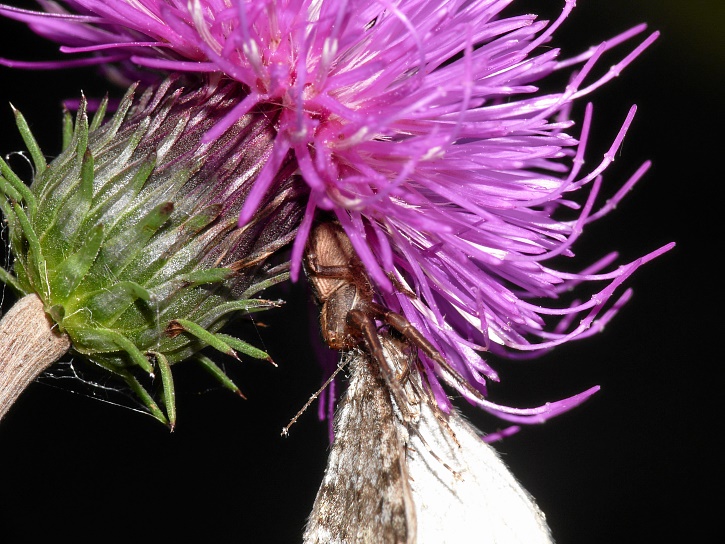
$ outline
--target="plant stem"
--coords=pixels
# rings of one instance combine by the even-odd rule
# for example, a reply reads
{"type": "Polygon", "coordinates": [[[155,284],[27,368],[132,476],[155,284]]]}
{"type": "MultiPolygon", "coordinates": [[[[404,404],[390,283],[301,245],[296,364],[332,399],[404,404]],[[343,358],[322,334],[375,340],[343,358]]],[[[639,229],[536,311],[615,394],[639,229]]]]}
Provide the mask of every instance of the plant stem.
{"type": "Polygon", "coordinates": [[[45,315],[43,303],[36,294],[30,294],[19,300],[0,320],[0,420],[29,384],[37,378],[40,374],[69,350],[71,344],[68,335],[58,332],[57,326],[45,315]]]}

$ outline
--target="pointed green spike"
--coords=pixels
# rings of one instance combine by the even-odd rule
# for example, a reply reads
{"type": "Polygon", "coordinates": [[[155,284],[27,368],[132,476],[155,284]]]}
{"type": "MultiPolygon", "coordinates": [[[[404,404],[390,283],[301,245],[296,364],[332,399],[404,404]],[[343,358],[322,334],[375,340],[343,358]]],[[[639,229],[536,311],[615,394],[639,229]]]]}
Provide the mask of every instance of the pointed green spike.
{"type": "Polygon", "coordinates": [[[221,333],[216,333],[217,337],[232,347],[235,351],[243,353],[254,358],[268,361],[276,366],[276,365],[269,355],[264,351],[233,336],[221,333]]]}
{"type": "Polygon", "coordinates": [[[109,97],[107,93],[99,104],[99,105],[94,114],[89,128],[90,131],[94,131],[98,129],[101,125],[105,117],[109,101],[109,97]]]}
{"type": "Polygon", "coordinates": [[[122,377],[132,390],[141,400],[148,409],[153,417],[168,427],[169,422],[160,408],[153,398],[138,380],[131,373],[124,370],[116,371],[117,374],[122,377]]]}
{"type": "Polygon", "coordinates": [[[163,390],[163,401],[166,408],[166,412],[171,430],[173,431],[176,423],[175,391],[172,373],[168,359],[162,353],[151,351],[150,354],[155,357],[161,378],[163,390]]]}
{"type": "Polygon", "coordinates": [[[184,319],[176,319],[169,323],[166,331],[170,334],[182,332],[178,328],[192,335],[209,346],[236,359],[239,359],[233,348],[215,334],[208,331],[203,327],[191,321],[184,319]]]}
{"type": "Polygon", "coordinates": [[[34,137],[24,116],[11,104],[11,107],[13,111],[18,129],[25,144],[32,158],[36,171],[36,175],[42,172],[46,169],[47,165],[45,158],[37,142],[34,137]]]}
{"type": "Polygon", "coordinates": [[[222,386],[231,391],[246,399],[239,388],[213,360],[201,354],[197,354],[194,359],[217,380],[222,386]]]}
{"type": "Polygon", "coordinates": [[[214,283],[218,283],[228,279],[235,273],[229,268],[213,268],[211,269],[194,271],[180,276],[181,281],[185,282],[190,286],[195,286],[214,283]]]}
{"type": "Polygon", "coordinates": [[[22,287],[20,285],[14,276],[4,269],[5,268],[0,267],[0,282],[1,282],[9,286],[14,290],[16,294],[20,295],[24,294],[22,287]]]}
{"type": "Polygon", "coordinates": [[[11,187],[21,195],[22,200],[26,205],[28,209],[28,214],[30,218],[35,217],[37,206],[37,200],[28,186],[24,183],[20,179],[0,156],[0,173],[2,176],[11,187]]]}
{"type": "MultiPolygon", "coordinates": [[[[290,275],[289,271],[286,271],[268,278],[262,281],[256,283],[251,286],[240,295],[240,298],[247,299],[251,298],[254,295],[259,292],[290,279],[290,275]]],[[[277,304],[282,305],[283,301],[278,301],[277,304]]]]}
{"type": "Polygon", "coordinates": [[[61,150],[63,151],[67,149],[70,145],[72,140],[73,130],[73,120],[71,114],[64,106],[63,110],[62,125],[62,139],[61,150]]]}
{"type": "Polygon", "coordinates": [[[87,101],[84,96],[82,96],[76,116],[74,131],[74,137],[78,139],[75,145],[76,158],[77,164],[82,164],[86,152],[88,148],[89,124],[87,114],[87,101]]]}
{"type": "Polygon", "coordinates": [[[0,193],[8,200],[12,202],[21,202],[23,198],[21,194],[14,188],[12,184],[7,181],[4,176],[0,176],[0,193]]]}
{"type": "MultiPolygon", "coordinates": [[[[116,352],[121,350],[127,353],[133,362],[149,374],[153,376],[153,367],[141,350],[130,340],[122,334],[114,330],[99,328],[90,328],[74,327],[71,336],[74,348],[82,353],[86,350],[91,353],[101,353],[116,352]],[[83,349],[78,347],[83,345],[83,349]]],[[[64,317],[66,318],[62,321],[73,320],[73,315],[64,317]]],[[[64,323],[59,324],[63,327],[64,323]]]]}
{"type": "Polygon", "coordinates": [[[205,324],[209,324],[214,322],[224,316],[236,312],[254,313],[272,308],[276,308],[282,305],[281,301],[271,301],[263,299],[246,299],[244,300],[234,301],[216,305],[205,313],[198,321],[205,324]]]}
{"type": "Polygon", "coordinates": [[[38,295],[42,297],[48,295],[46,281],[46,265],[41,245],[29,220],[25,212],[19,204],[15,203],[13,206],[14,213],[21,227],[24,236],[28,243],[29,251],[28,268],[29,279],[38,291],[38,295]]]}
{"type": "Polygon", "coordinates": [[[90,150],[86,149],[81,166],[81,178],[80,191],[82,200],[85,204],[87,201],[87,209],[90,208],[91,201],[93,194],[93,185],[95,177],[94,172],[94,163],[93,156],[90,150]]]}
{"type": "Polygon", "coordinates": [[[138,83],[134,83],[129,88],[124,95],[110,120],[105,124],[101,128],[98,135],[97,147],[101,148],[106,146],[115,138],[132,106],[135,92],[138,87],[138,83]]]}

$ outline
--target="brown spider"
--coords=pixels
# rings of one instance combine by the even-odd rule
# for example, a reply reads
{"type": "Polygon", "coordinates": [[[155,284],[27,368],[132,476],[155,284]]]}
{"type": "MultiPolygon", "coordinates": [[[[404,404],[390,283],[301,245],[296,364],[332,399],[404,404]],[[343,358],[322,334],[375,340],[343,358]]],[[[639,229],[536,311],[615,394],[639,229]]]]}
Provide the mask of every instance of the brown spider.
{"type": "MultiPolygon", "coordinates": [[[[332,349],[349,351],[363,343],[372,360],[376,362],[400,410],[406,411],[406,396],[402,384],[411,372],[410,366],[404,366],[396,377],[395,372],[403,363],[403,359],[388,363],[375,320],[380,320],[392,327],[406,340],[402,345],[409,344],[421,350],[439,365],[440,376],[450,387],[466,389],[470,395],[480,400],[486,400],[460,373],[449,365],[438,351],[405,317],[373,301],[374,289],[361,261],[340,224],[335,221],[322,221],[314,225],[308,238],[304,256],[304,267],[317,301],[321,305],[320,320],[322,337],[332,349]]],[[[342,367],[337,369],[282,430],[282,435],[287,436],[291,427],[325,387],[331,382],[342,367]]],[[[403,414],[405,420],[409,420],[409,414],[403,414]]],[[[440,420],[446,425],[442,415],[440,420]]],[[[421,378],[427,380],[424,373],[421,378]]]]}
{"type": "Polygon", "coordinates": [[[337,350],[349,350],[364,343],[371,356],[382,368],[390,386],[396,389],[410,369],[405,369],[402,376],[393,379],[390,366],[386,361],[375,320],[380,320],[393,328],[413,345],[424,352],[440,366],[446,383],[463,387],[477,398],[483,399],[481,393],[476,390],[454,369],[449,365],[435,347],[402,315],[388,309],[373,301],[374,289],[361,261],[340,224],[334,220],[316,223],[309,236],[304,259],[306,273],[321,307],[320,318],[322,337],[330,347],[337,350]]]}
{"type": "Polygon", "coordinates": [[[323,339],[332,348],[338,350],[349,350],[364,342],[374,358],[379,362],[384,361],[383,350],[378,337],[375,319],[380,320],[391,326],[412,343],[442,365],[445,361],[435,348],[404,316],[389,310],[373,301],[374,291],[363,265],[341,225],[336,222],[319,222],[312,230],[308,239],[304,260],[305,270],[312,286],[317,300],[321,305],[320,322],[323,339]]]}

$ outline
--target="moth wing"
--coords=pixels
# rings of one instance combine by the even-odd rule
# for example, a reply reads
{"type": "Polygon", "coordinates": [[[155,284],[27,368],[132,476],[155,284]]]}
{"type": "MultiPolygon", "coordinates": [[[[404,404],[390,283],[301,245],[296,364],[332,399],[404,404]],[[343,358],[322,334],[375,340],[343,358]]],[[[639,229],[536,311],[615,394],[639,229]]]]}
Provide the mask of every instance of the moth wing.
{"type": "Polygon", "coordinates": [[[386,385],[377,366],[366,352],[356,350],[348,354],[351,376],[346,393],[338,407],[335,419],[335,438],[332,444],[324,477],[313,506],[304,535],[304,544],[415,544],[416,521],[405,457],[404,438],[394,416],[392,402],[386,385]]]}
{"type": "Polygon", "coordinates": [[[420,417],[417,427],[418,433],[410,433],[407,456],[413,499],[416,505],[418,544],[472,543],[505,544],[552,544],[553,540],[543,514],[527,491],[521,486],[493,448],[482,440],[474,427],[454,410],[446,419],[448,425],[443,425],[436,414],[437,407],[423,402],[420,406],[420,417]]]}

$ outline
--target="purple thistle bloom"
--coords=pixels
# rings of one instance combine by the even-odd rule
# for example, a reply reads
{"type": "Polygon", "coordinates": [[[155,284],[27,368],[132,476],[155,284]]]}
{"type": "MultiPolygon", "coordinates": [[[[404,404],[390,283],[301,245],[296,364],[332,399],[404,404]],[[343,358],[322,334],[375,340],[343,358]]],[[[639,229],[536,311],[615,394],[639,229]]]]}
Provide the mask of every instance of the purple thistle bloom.
{"type": "MultiPolygon", "coordinates": [[[[381,304],[404,314],[468,381],[485,393],[485,382],[499,379],[478,351],[511,357],[540,352],[599,331],[631,295],[630,289],[615,297],[615,291],[638,267],[672,248],[672,243],[612,270],[617,254],[612,252],[578,273],[563,272],[546,264],[558,257],[573,257],[573,245],[586,226],[611,211],[650,166],[645,162],[602,207],[595,206],[604,171],[616,155],[635,113],[633,106],[602,160],[587,172],[582,165],[593,114],[588,105],[578,135],[572,134],[571,105],[615,77],[658,37],[656,32],[644,38],[602,76],[589,76],[603,53],[644,32],[641,24],[574,58],[559,61],[559,50],[549,45],[553,33],[569,15],[576,2],[567,0],[555,22],[539,21],[535,15],[500,17],[512,0],[289,0],[248,2],[240,0],[64,0],[67,9],[50,0],[38,0],[47,14],[0,6],[1,14],[27,23],[37,33],[62,44],[61,50],[73,59],[39,63],[0,59],[1,64],[16,67],[51,68],[114,63],[123,77],[146,78],[155,72],[187,72],[212,78],[221,75],[244,84],[248,95],[203,138],[213,141],[246,114],[262,105],[273,113],[277,136],[271,153],[241,211],[240,225],[250,220],[286,158],[293,157],[310,190],[306,213],[292,250],[292,275],[298,277],[306,239],[318,208],[338,218],[376,286],[381,304]],[[603,285],[586,302],[558,303],[562,294],[587,281],[603,285]],[[560,92],[540,92],[536,81],[578,65],[560,92]]],[[[476,401],[485,409],[512,422],[540,422],[585,400],[597,387],[570,398],[533,409],[517,409],[476,401]]],[[[430,380],[437,398],[444,408],[449,402],[438,381],[430,380]]],[[[435,364],[421,354],[424,365],[434,372],[435,364]]]]}

